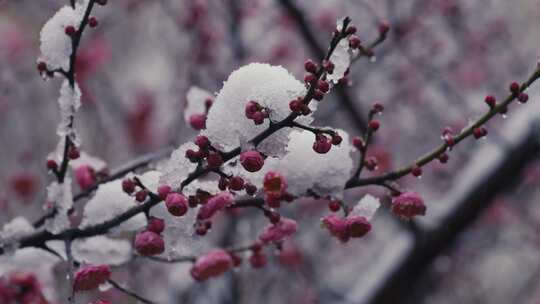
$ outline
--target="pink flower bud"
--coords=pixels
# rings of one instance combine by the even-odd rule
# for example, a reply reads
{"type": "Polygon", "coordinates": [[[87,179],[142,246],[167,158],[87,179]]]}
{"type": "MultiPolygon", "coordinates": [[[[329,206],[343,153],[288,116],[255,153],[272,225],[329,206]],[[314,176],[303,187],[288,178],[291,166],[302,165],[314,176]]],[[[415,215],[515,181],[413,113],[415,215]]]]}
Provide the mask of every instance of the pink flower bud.
{"type": "Polygon", "coordinates": [[[330,87],[328,82],[324,80],[319,80],[318,83],[318,88],[321,92],[326,93],[329,91],[330,87]]]}
{"type": "Polygon", "coordinates": [[[88,189],[95,185],[96,183],[96,178],[94,170],[90,166],[86,165],[82,165],[82,166],[77,167],[74,172],[75,179],[79,186],[83,191],[88,189]]]}
{"type": "Polygon", "coordinates": [[[495,107],[496,103],[496,99],[495,96],[491,95],[489,95],[485,97],[485,103],[491,108],[495,107]]]}
{"type": "Polygon", "coordinates": [[[144,202],[148,196],[148,190],[144,189],[143,189],[139,191],[135,194],[135,199],[139,202],[144,202]]]}
{"type": "Polygon", "coordinates": [[[208,219],[212,217],[215,213],[233,203],[234,199],[233,195],[229,192],[222,192],[217,195],[211,198],[199,209],[198,218],[202,220],[208,219]]]}
{"type": "Polygon", "coordinates": [[[287,184],[286,180],[283,176],[278,173],[274,171],[270,171],[268,172],[267,172],[264,178],[263,183],[264,190],[266,194],[273,195],[280,197],[284,194],[287,188],[287,184]]]}
{"type": "Polygon", "coordinates": [[[182,216],[186,213],[188,209],[187,200],[185,196],[181,194],[177,193],[171,193],[169,194],[168,194],[165,201],[167,209],[172,215],[177,216],[182,216]]]}
{"type": "Polygon", "coordinates": [[[251,196],[255,194],[257,191],[257,187],[254,185],[250,183],[247,183],[245,186],[245,188],[246,194],[251,195],[251,196]]]}
{"type": "Polygon", "coordinates": [[[255,113],[257,113],[259,112],[261,108],[259,104],[255,101],[248,101],[245,106],[245,116],[249,119],[254,119],[255,113]]]}
{"type": "Polygon", "coordinates": [[[349,39],[349,46],[353,49],[355,49],[359,47],[361,43],[361,41],[356,35],[352,35],[349,39]]]}
{"type": "Polygon", "coordinates": [[[514,94],[515,94],[519,93],[520,89],[520,85],[516,82],[512,82],[510,86],[510,91],[514,94]]]}
{"type": "Polygon", "coordinates": [[[413,192],[406,192],[396,197],[392,200],[392,204],[391,211],[395,214],[402,218],[406,219],[410,219],[415,216],[420,215],[425,215],[426,207],[421,197],[417,193],[413,192]]]}
{"type": "Polygon", "coordinates": [[[420,177],[421,176],[423,172],[421,167],[418,165],[416,164],[412,166],[411,170],[411,174],[416,177],[420,177]]]}
{"type": "Polygon", "coordinates": [[[346,219],[347,226],[348,228],[348,232],[350,236],[355,238],[359,238],[367,234],[371,229],[371,225],[365,217],[359,216],[351,216],[346,219]]]}
{"type": "Polygon", "coordinates": [[[135,238],[135,243],[134,241],[135,248],[140,255],[145,256],[151,256],[160,254],[164,252],[165,245],[164,241],[160,235],[154,232],[150,231],[144,231],[137,234],[135,238]]]}
{"type": "Polygon", "coordinates": [[[259,237],[259,238],[263,243],[278,242],[295,233],[298,229],[298,225],[296,221],[292,219],[285,218],[281,218],[279,222],[273,225],[268,226],[265,230],[259,237]]]}
{"type": "Polygon", "coordinates": [[[204,281],[212,277],[216,277],[221,275],[231,268],[233,265],[233,260],[229,253],[224,250],[220,249],[216,249],[205,254],[197,259],[195,263],[190,272],[193,278],[198,281],[204,281]]]}
{"type": "Polygon", "coordinates": [[[235,176],[230,179],[229,187],[231,190],[238,191],[242,190],[244,187],[244,181],[241,177],[237,176],[235,176]]]}
{"type": "Polygon", "coordinates": [[[326,61],[323,61],[323,68],[330,74],[332,74],[334,70],[335,66],[334,63],[328,60],[324,60],[326,61]]]}
{"type": "Polygon", "coordinates": [[[318,153],[323,154],[327,153],[331,148],[332,144],[331,142],[325,135],[321,134],[316,134],[316,139],[312,147],[314,151],[318,153]]]}
{"type": "Polygon", "coordinates": [[[158,194],[158,195],[162,200],[166,199],[167,195],[171,192],[171,188],[169,185],[163,184],[161,185],[159,185],[157,190],[158,194]]]}
{"type": "Polygon", "coordinates": [[[165,223],[163,219],[155,217],[151,217],[148,221],[147,229],[155,233],[159,234],[163,232],[165,228],[165,223]]]}
{"type": "Polygon", "coordinates": [[[48,159],[46,163],[46,165],[47,169],[52,170],[53,170],[53,171],[58,169],[58,164],[55,160],[51,159],[48,159]]]}
{"type": "Polygon", "coordinates": [[[71,26],[66,26],[65,29],[65,34],[69,36],[73,36],[76,32],[76,31],[75,27],[71,26]]]}
{"type": "Polygon", "coordinates": [[[73,145],[72,144],[68,150],[68,155],[69,159],[74,160],[79,158],[80,157],[80,153],[79,148],[73,145]]]}
{"type": "Polygon", "coordinates": [[[128,178],[127,178],[122,181],[122,187],[123,191],[129,194],[133,193],[135,190],[135,183],[132,179],[128,178]]]}
{"type": "Polygon", "coordinates": [[[256,269],[263,268],[267,263],[267,258],[265,254],[261,251],[256,251],[258,252],[253,252],[253,253],[250,257],[249,261],[251,266],[256,269]]]}
{"type": "Polygon", "coordinates": [[[390,29],[390,24],[386,19],[379,24],[379,31],[380,35],[385,36],[388,32],[390,29]]]}
{"type": "Polygon", "coordinates": [[[194,114],[189,117],[189,123],[192,128],[196,130],[201,130],[205,128],[206,126],[206,115],[202,114],[194,114]]]}
{"type": "Polygon", "coordinates": [[[322,224],[333,236],[337,237],[340,241],[345,242],[349,241],[350,236],[349,234],[347,220],[336,215],[331,215],[326,216],[322,220],[322,224]]]}
{"type": "Polygon", "coordinates": [[[250,150],[250,151],[243,152],[240,156],[240,161],[245,170],[249,172],[256,172],[260,170],[263,166],[264,164],[264,159],[260,153],[258,151],[254,150],[250,150]]]}
{"type": "Polygon", "coordinates": [[[219,168],[223,163],[223,159],[220,154],[215,152],[210,152],[207,158],[208,166],[212,168],[219,168]]]}
{"type": "Polygon", "coordinates": [[[197,146],[201,149],[205,149],[209,147],[210,145],[210,141],[207,136],[202,135],[200,135],[196,137],[195,141],[194,141],[197,146]]]}
{"type": "Polygon", "coordinates": [[[73,291],[82,291],[91,290],[96,288],[100,285],[106,282],[109,278],[111,274],[111,268],[107,265],[87,265],[82,267],[75,273],[74,278],[74,282],[73,291]]]}
{"type": "Polygon", "coordinates": [[[307,61],[306,59],[304,66],[306,71],[313,74],[317,72],[317,64],[315,63],[310,59],[308,59],[307,61]]]}

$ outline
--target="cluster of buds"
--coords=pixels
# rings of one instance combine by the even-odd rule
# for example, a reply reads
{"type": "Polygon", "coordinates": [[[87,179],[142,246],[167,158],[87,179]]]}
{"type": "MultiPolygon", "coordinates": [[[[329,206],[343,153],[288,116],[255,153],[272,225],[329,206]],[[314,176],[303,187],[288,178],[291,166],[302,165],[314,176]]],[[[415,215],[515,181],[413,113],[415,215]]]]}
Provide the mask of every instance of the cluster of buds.
{"type": "Polygon", "coordinates": [[[136,201],[143,203],[142,202],[146,201],[147,198],[149,194],[149,191],[136,183],[135,179],[131,178],[125,178],[122,182],[122,188],[124,192],[130,195],[134,195],[136,201]]]}
{"type": "Polygon", "coordinates": [[[252,100],[247,102],[245,108],[245,116],[249,119],[253,120],[256,125],[261,125],[264,121],[264,119],[269,118],[269,113],[268,109],[265,108],[255,101],[252,100]]]}
{"type": "Polygon", "coordinates": [[[212,146],[210,141],[207,137],[203,135],[198,135],[194,141],[198,148],[198,150],[188,149],[185,153],[186,158],[188,158],[191,162],[196,163],[200,162],[206,159],[207,163],[210,168],[218,168],[224,163],[223,158],[220,152],[212,146]]]}
{"type": "Polygon", "coordinates": [[[405,192],[394,198],[393,197],[392,203],[391,210],[394,214],[403,219],[407,219],[407,220],[419,215],[425,215],[426,207],[423,200],[417,193],[413,192],[405,192]]]}
{"type": "Polygon", "coordinates": [[[263,182],[263,187],[265,194],[265,199],[268,205],[272,208],[279,208],[281,200],[291,201],[295,198],[293,196],[286,192],[287,188],[287,181],[283,176],[278,173],[273,171],[269,171],[265,176],[263,182]]]}
{"type": "Polygon", "coordinates": [[[347,242],[351,238],[360,238],[367,234],[371,229],[371,225],[365,217],[353,215],[343,218],[333,214],[327,216],[323,218],[321,222],[322,226],[328,230],[331,234],[337,238],[342,242],[347,242]]]}
{"type": "Polygon", "coordinates": [[[337,132],[331,131],[333,132],[328,132],[328,134],[326,134],[322,132],[315,133],[315,140],[312,147],[314,151],[320,154],[325,154],[330,151],[332,145],[336,145],[334,146],[340,145],[343,139],[342,138],[337,132]]]}
{"type": "MultiPolygon", "coordinates": [[[[323,79],[319,79],[318,75],[319,71],[319,66],[314,62],[310,58],[304,62],[304,67],[307,73],[304,78],[304,82],[309,85],[312,90],[313,94],[312,96],[314,100],[320,101],[324,98],[324,94],[328,93],[330,89],[330,85],[329,82],[323,79]]],[[[326,61],[326,66],[323,62],[323,67],[326,71],[331,70],[333,73],[334,65],[330,61],[326,61]]],[[[293,107],[290,103],[291,111],[293,107]]]]}
{"type": "MultiPolygon", "coordinates": [[[[150,222],[146,230],[138,233],[135,238],[134,245],[137,252],[142,256],[151,256],[158,255],[164,252],[165,246],[164,241],[161,235],[151,230],[151,225],[150,222]]],[[[151,224],[154,226],[157,224],[151,224]]]]}
{"type": "Polygon", "coordinates": [[[191,127],[196,130],[201,130],[206,128],[206,121],[208,112],[212,106],[213,104],[213,100],[209,98],[205,100],[205,113],[193,114],[189,116],[188,121],[191,127]]]}
{"type": "Polygon", "coordinates": [[[299,97],[289,102],[289,106],[290,110],[298,115],[307,115],[311,114],[311,110],[302,97],[299,97]]]}
{"type": "Polygon", "coordinates": [[[224,191],[228,189],[231,191],[236,192],[244,190],[247,195],[253,196],[257,191],[257,187],[251,183],[245,182],[243,178],[239,176],[234,176],[228,177],[224,175],[219,180],[218,186],[220,190],[224,191]]]}

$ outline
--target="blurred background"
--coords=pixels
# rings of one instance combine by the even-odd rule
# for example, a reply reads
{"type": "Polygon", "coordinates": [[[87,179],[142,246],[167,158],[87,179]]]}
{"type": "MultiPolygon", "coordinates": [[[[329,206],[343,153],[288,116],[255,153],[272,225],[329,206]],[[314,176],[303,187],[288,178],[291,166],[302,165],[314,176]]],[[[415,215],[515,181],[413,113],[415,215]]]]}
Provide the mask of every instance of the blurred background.
{"type": "MultiPolygon", "coordinates": [[[[83,106],[76,118],[76,128],[81,136],[83,150],[106,161],[111,171],[134,158],[188,141],[197,134],[184,123],[183,113],[186,91],[194,85],[217,93],[229,73],[249,62],[265,62],[284,66],[299,79],[303,78],[303,61],[308,58],[319,59],[327,47],[337,19],[350,15],[364,44],[376,40],[380,21],[387,19],[392,27],[387,40],[375,50],[375,58],[359,60],[351,69],[349,78],[321,103],[315,124],[345,129],[352,135],[361,135],[372,102],[379,99],[386,107],[370,154],[379,159],[378,174],[406,164],[441,143],[440,133],[447,125],[458,131],[487,110],[483,96],[493,94],[500,100],[506,96],[511,81],[523,81],[535,70],[540,54],[540,2],[532,0],[116,0],[95,11],[100,27],[85,31],[77,63],[77,77],[83,92],[83,106]]],[[[489,122],[487,140],[468,139],[452,151],[447,165],[434,162],[425,168],[421,180],[409,176],[400,181],[401,187],[422,193],[428,207],[427,216],[414,223],[404,222],[390,215],[387,208],[381,208],[373,220],[373,230],[367,237],[342,245],[319,227],[319,217],[329,213],[326,202],[307,200],[289,207],[288,214],[300,222],[300,231],[271,258],[266,269],[252,270],[247,264],[220,278],[204,283],[194,283],[189,275],[189,265],[164,265],[138,259],[114,271],[116,278],[144,296],[162,303],[540,303],[540,247],[539,164],[540,83],[529,90],[530,100],[526,105],[512,104],[507,117],[499,116],[489,122]]],[[[45,159],[57,144],[56,127],[60,118],[57,104],[59,80],[43,81],[36,71],[40,28],[67,0],[0,0],[0,225],[19,215],[35,220],[42,214],[46,187],[53,177],[46,174],[45,159]]],[[[248,243],[265,224],[260,215],[247,210],[221,217],[209,236],[221,246],[248,243]]],[[[65,296],[65,269],[60,266],[53,270],[58,279],[46,283],[50,303],[61,303],[65,296]]],[[[378,188],[369,187],[347,191],[347,202],[354,202],[367,192],[388,201],[387,193],[378,188]]],[[[101,296],[117,303],[137,303],[111,288],[101,296]]]]}

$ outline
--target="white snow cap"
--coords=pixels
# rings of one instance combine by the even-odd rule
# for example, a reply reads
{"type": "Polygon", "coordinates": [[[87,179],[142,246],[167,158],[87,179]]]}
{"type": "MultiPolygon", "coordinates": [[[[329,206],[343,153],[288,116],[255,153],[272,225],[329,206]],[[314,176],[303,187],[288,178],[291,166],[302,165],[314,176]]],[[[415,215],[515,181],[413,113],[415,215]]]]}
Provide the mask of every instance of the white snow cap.
{"type": "MultiPolygon", "coordinates": [[[[303,83],[294,78],[287,70],[280,66],[272,66],[268,64],[256,63],[251,63],[240,68],[232,73],[224,84],[208,114],[206,125],[207,129],[202,134],[208,136],[212,143],[222,150],[227,151],[242,145],[245,141],[248,141],[268,127],[269,123],[267,118],[263,124],[257,126],[245,116],[245,106],[247,102],[253,100],[270,110],[270,119],[274,121],[282,120],[290,113],[289,102],[294,99],[305,95],[306,89],[303,83]]],[[[283,154],[288,138],[289,129],[283,129],[270,136],[257,149],[270,156],[278,156],[283,154]]],[[[307,124],[312,121],[312,117],[302,117],[297,120],[302,123],[307,124]]]]}
{"type": "Polygon", "coordinates": [[[368,220],[370,220],[374,215],[380,206],[380,202],[379,199],[371,195],[367,194],[354,206],[354,207],[350,213],[350,215],[355,215],[364,217],[368,220]]]}
{"type": "Polygon", "coordinates": [[[119,240],[103,236],[97,236],[89,238],[76,240],[72,243],[73,248],[73,255],[76,261],[93,264],[105,264],[117,266],[127,262],[131,257],[132,250],[131,243],[126,240],[119,240]]]}
{"type": "Polygon", "coordinates": [[[274,158],[268,158],[263,168],[261,176],[270,171],[276,171],[284,175],[287,181],[288,185],[287,191],[294,195],[303,196],[309,188],[320,196],[329,195],[335,197],[341,197],[346,183],[350,177],[354,168],[354,163],[351,155],[354,150],[349,141],[349,135],[343,130],[336,129],[343,139],[342,143],[338,146],[333,146],[327,154],[320,154],[313,151],[312,146],[315,140],[315,136],[312,132],[295,130],[291,132],[289,143],[287,147],[287,153],[282,159],[274,158]]]}
{"type": "MultiPolygon", "coordinates": [[[[125,193],[122,189],[121,180],[116,180],[100,185],[94,196],[86,205],[83,212],[83,218],[80,226],[83,228],[102,223],[113,218],[137,205],[134,198],[125,193]]],[[[114,229],[115,232],[130,231],[136,231],[146,226],[147,222],[144,214],[139,213],[114,229]]]]}
{"type": "Polygon", "coordinates": [[[0,238],[2,243],[7,243],[11,241],[19,239],[24,236],[30,234],[35,230],[31,223],[25,218],[20,216],[15,218],[9,222],[5,224],[0,232],[0,238]]]}
{"type": "Polygon", "coordinates": [[[61,68],[65,71],[69,71],[69,58],[72,52],[72,42],[70,37],[65,32],[65,28],[68,26],[72,26],[78,29],[83,17],[85,11],[88,5],[88,0],[78,2],[75,9],[68,5],[63,7],[50,19],[47,22],[42,29],[40,35],[40,48],[41,54],[38,60],[46,63],[49,70],[53,70],[61,68]]]}

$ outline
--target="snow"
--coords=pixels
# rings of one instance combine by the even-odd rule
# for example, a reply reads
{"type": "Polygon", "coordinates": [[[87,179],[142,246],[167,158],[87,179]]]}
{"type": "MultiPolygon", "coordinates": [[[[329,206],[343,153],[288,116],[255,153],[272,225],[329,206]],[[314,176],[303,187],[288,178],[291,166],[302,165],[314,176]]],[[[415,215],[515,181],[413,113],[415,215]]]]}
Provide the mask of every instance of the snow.
{"type": "Polygon", "coordinates": [[[73,197],[71,183],[71,179],[67,176],[63,183],[53,182],[47,187],[47,202],[51,204],[49,208],[55,208],[56,212],[54,217],[47,219],[45,223],[45,229],[50,232],[54,233],[58,233],[65,229],[70,227],[70,222],[68,214],[73,205],[73,197]]]}
{"type": "MultiPolygon", "coordinates": [[[[289,102],[297,97],[305,95],[306,90],[303,84],[292,76],[287,70],[280,66],[272,66],[268,64],[252,63],[238,69],[232,73],[224,84],[209,112],[206,124],[207,129],[202,133],[210,138],[212,143],[224,151],[228,151],[239,146],[246,141],[251,139],[268,127],[269,123],[267,118],[263,124],[257,126],[252,121],[245,117],[245,106],[248,101],[253,100],[266,107],[270,110],[270,119],[276,121],[283,119],[290,113],[289,102]]],[[[266,139],[259,147],[260,151],[270,156],[276,156],[283,155],[285,146],[287,142],[288,129],[283,129],[266,139]]],[[[306,124],[312,121],[311,116],[299,118],[298,121],[306,124]]]]}
{"type": "MultiPolygon", "coordinates": [[[[120,180],[116,180],[100,185],[94,196],[86,205],[83,212],[83,218],[80,226],[83,228],[102,223],[115,217],[136,206],[137,206],[135,199],[124,192],[121,185],[122,181],[120,180]]],[[[146,226],[146,219],[144,214],[140,213],[114,228],[113,232],[117,232],[128,231],[126,232],[136,231],[146,226]]]]}
{"type": "Polygon", "coordinates": [[[380,202],[378,198],[371,196],[373,195],[366,194],[353,208],[351,212],[350,211],[350,216],[351,216],[355,215],[364,217],[368,220],[370,220],[374,215],[380,206],[380,202]]]}
{"type": "Polygon", "coordinates": [[[0,237],[1,243],[8,243],[14,240],[19,239],[34,232],[34,228],[30,222],[26,218],[18,216],[4,225],[0,233],[0,237]]]}
{"type": "Polygon", "coordinates": [[[40,35],[40,48],[41,54],[38,61],[46,63],[49,70],[62,69],[65,71],[69,71],[69,60],[72,50],[72,45],[71,38],[65,34],[65,27],[69,26],[73,26],[77,29],[83,17],[85,11],[88,4],[88,0],[82,2],[79,2],[75,9],[67,5],[63,7],[50,19],[47,22],[42,29],[40,35]]]}
{"type": "Polygon", "coordinates": [[[126,240],[119,240],[103,236],[97,236],[85,239],[75,240],[72,245],[73,246],[72,250],[74,258],[76,261],[92,264],[105,264],[117,266],[129,261],[131,257],[132,247],[130,242],[126,240]]]}
{"type": "Polygon", "coordinates": [[[61,117],[61,121],[58,127],[57,134],[61,137],[72,134],[72,127],[70,127],[71,120],[73,115],[77,112],[81,105],[81,92],[77,84],[75,84],[75,88],[71,88],[67,79],[62,83],[60,91],[60,96],[58,101],[60,109],[61,117]]]}
{"type": "MultiPolygon", "coordinates": [[[[342,143],[338,146],[332,146],[331,150],[325,154],[320,154],[313,151],[312,146],[315,139],[315,135],[308,131],[300,131],[296,130],[291,132],[289,143],[286,149],[287,153],[282,159],[276,158],[267,158],[265,165],[257,177],[264,176],[265,172],[273,170],[278,172],[285,176],[288,184],[287,191],[294,195],[300,196],[305,195],[308,189],[312,190],[317,194],[322,196],[329,195],[338,198],[342,196],[345,184],[350,177],[354,168],[354,164],[351,154],[354,150],[349,140],[349,136],[345,131],[337,129],[337,131],[343,139],[342,143]]],[[[260,181],[255,181],[255,183],[261,185],[260,181]]]]}
{"type": "Polygon", "coordinates": [[[185,152],[190,149],[194,150],[198,149],[196,145],[191,142],[187,142],[179,147],[179,148],[172,152],[170,159],[162,166],[158,168],[162,173],[160,182],[167,184],[173,188],[171,189],[178,189],[182,181],[192,172],[197,168],[197,164],[189,161],[185,156],[185,152]]]}

